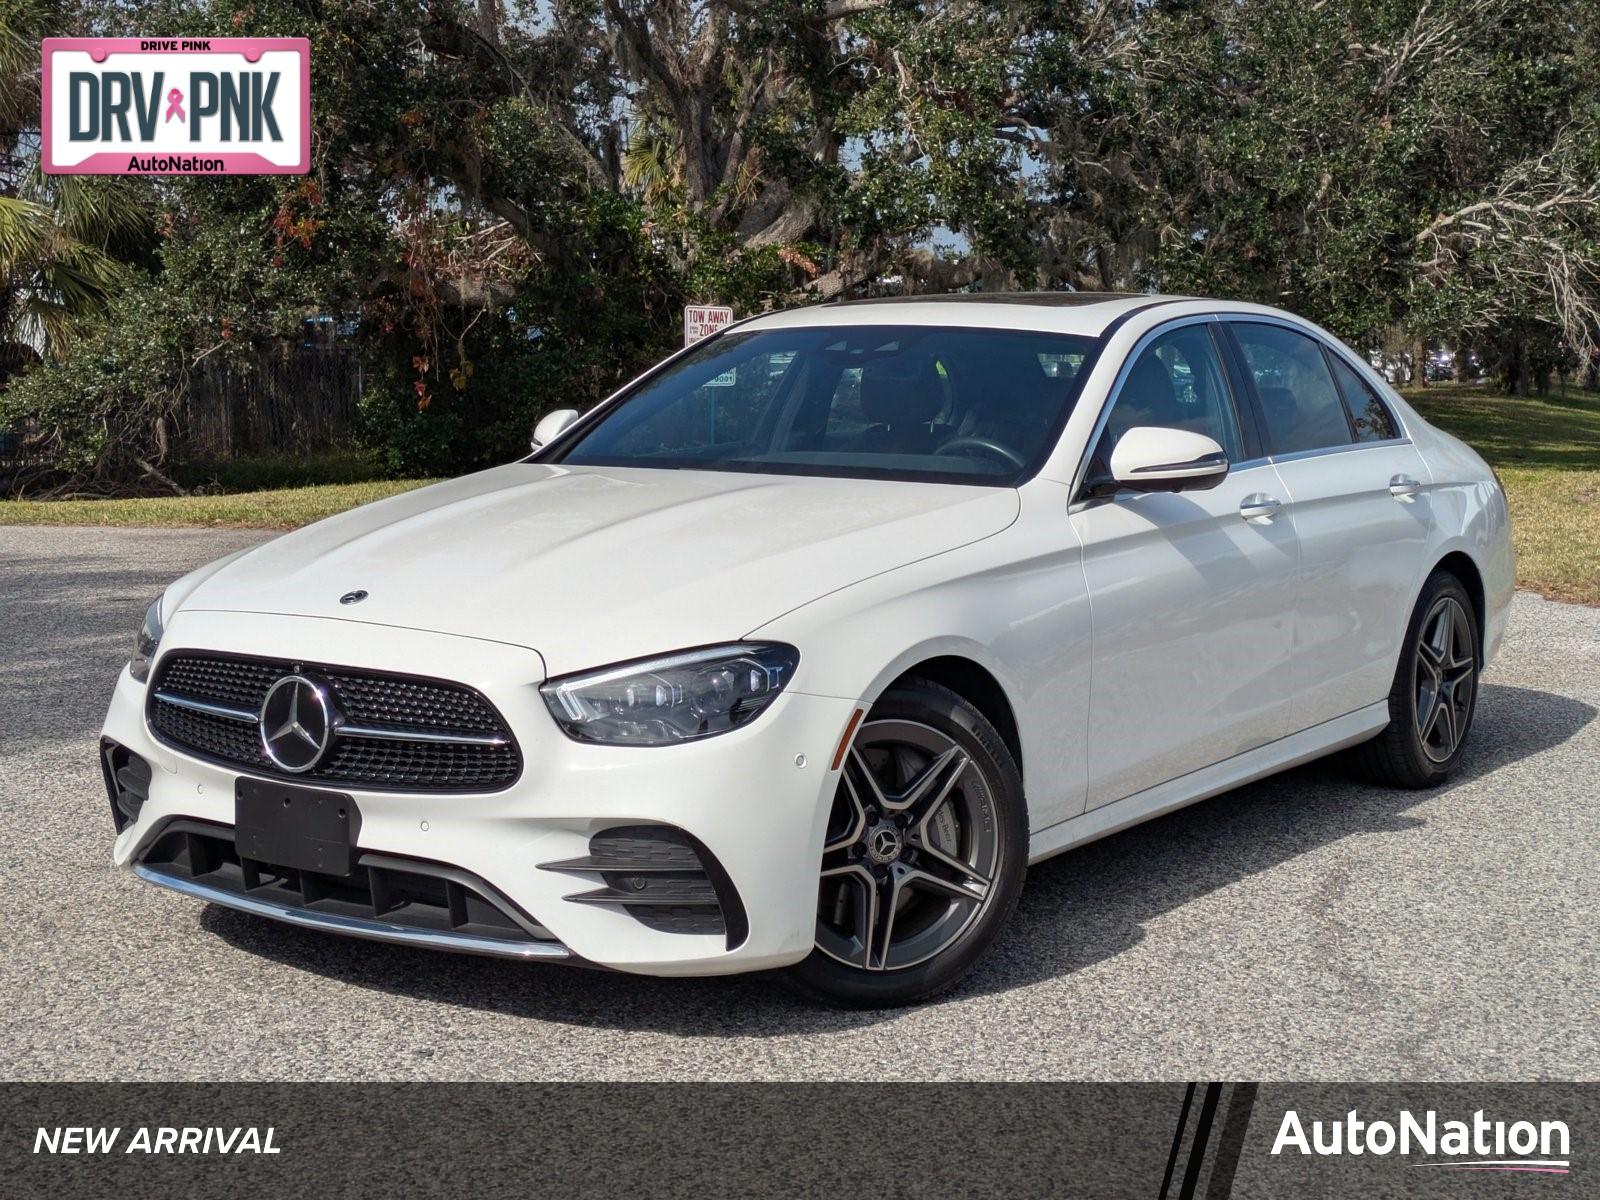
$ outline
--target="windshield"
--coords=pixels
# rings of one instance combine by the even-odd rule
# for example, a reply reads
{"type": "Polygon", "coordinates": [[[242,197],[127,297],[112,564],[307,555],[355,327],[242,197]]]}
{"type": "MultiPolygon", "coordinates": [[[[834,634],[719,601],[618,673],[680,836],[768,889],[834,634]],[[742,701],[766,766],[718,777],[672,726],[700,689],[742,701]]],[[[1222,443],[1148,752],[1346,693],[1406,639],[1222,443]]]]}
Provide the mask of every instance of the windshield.
{"type": "Polygon", "coordinates": [[[566,464],[706,469],[1015,485],[1037,470],[1052,447],[1076,398],[1097,339],[1053,333],[923,326],[831,326],[733,332],[707,341],[640,385],[553,457],[566,464]]]}

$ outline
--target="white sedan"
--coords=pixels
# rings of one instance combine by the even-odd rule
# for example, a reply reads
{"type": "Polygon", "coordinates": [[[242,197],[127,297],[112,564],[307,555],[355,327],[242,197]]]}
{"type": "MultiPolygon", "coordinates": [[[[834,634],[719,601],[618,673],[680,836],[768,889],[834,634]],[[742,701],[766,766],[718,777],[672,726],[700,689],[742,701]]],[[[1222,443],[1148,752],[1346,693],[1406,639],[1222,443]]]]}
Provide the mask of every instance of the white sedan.
{"type": "Polygon", "coordinates": [[[153,605],[111,705],[101,744],[120,863],[156,885],[286,922],[394,942],[667,976],[783,969],[801,988],[839,1002],[890,1006],[952,985],[991,946],[1016,904],[1028,864],[1259,777],[1346,747],[1368,775],[1406,788],[1437,784],[1461,757],[1483,669],[1500,645],[1514,578],[1503,489],[1478,455],[1425,421],[1336,338],[1284,312],[1235,302],[1079,293],[944,297],[805,308],[747,320],[674,356],[590,412],[547,416],[530,458],[350,511],[181,578],[153,605]]]}

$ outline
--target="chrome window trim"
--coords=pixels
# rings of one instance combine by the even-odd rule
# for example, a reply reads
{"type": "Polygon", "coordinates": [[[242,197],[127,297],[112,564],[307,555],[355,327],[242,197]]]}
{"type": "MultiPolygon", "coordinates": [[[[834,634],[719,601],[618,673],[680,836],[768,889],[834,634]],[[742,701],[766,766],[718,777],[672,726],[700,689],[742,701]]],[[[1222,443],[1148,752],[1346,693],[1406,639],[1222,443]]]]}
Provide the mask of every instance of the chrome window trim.
{"type": "Polygon", "coordinates": [[[1300,451],[1279,455],[1270,453],[1229,465],[1229,473],[1269,465],[1273,466],[1355,451],[1414,445],[1413,439],[1398,407],[1384,394],[1392,390],[1385,380],[1378,378],[1372,368],[1341,343],[1323,336],[1316,328],[1277,315],[1225,310],[1170,318],[1155,325],[1138,339],[1126,354],[1082,452],[1074,474],[1070,491],[1069,512],[1079,512],[1086,502],[1080,494],[1088,464],[1133,363],[1151,341],[1170,330],[1192,324],[1254,323],[1276,325],[1307,337],[1351,366],[1378,394],[1400,434],[1394,438],[1300,451]]]}
{"type": "Polygon", "coordinates": [[[1289,454],[1268,456],[1268,461],[1276,465],[1347,453],[1354,451],[1382,449],[1413,444],[1409,436],[1378,441],[1360,442],[1342,446],[1293,452],[1289,454]]]}
{"type": "MultiPolygon", "coordinates": [[[[1351,445],[1368,447],[1411,443],[1410,431],[1395,406],[1384,394],[1390,389],[1388,383],[1377,376],[1370,364],[1363,362],[1341,342],[1329,338],[1316,328],[1274,315],[1237,312],[1219,313],[1218,320],[1232,324],[1261,324],[1274,325],[1305,336],[1352,367],[1360,378],[1373,387],[1399,433],[1395,438],[1353,443],[1351,445]]],[[[1348,447],[1335,447],[1294,452],[1290,455],[1272,457],[1277,461],[1291,461],[1304,456],[1337,452],[1348,447]]],[[[1339,384],[1333,380],[1336,392],[1339,384]]]]}
{"type": "MultiPolygon", "coordinates": [[[[1172,330],[1190,325],[1205,324],[1220,324],[1220,315],[1213,312],[1175,317],[1159,322],[1138,338],[1126,354],[1107,392],[1107,397],[1081,453],[1069,493],[1071,506],[1081,504],[1084,500],[1080,495],[1088,465],[1132,366],[1150,342],[1172,330]]],[[[1226,371],[1226,364],[1219,359],[1219,366],[1226,371]]],[[[1230,463],[1230,471],[1237,468],[1230,463]]],[[[1240,437],[1244,432],[1241,424],[1240,437]]]]}

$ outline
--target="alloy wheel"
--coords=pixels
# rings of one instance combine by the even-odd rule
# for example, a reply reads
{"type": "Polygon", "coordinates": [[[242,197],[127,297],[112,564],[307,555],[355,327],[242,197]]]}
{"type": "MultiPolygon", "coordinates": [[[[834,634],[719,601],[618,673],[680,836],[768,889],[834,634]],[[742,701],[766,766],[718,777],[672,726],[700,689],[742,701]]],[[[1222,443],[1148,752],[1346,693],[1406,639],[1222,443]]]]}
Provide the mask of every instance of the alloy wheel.
{"type": "Polygon", "coordinates": [[[1433,763],[1446,763],[1456,752],[1466,734],[1472,713],[1477,668],[1471,623],[1459,600],[1447,594],[1437,600],[1423,621],[1414,662],[1415,713],[1416,730],[1423,751],[1433,763]]]}
{"type": "Polygon", "coordinates": [[[824,846],[817,927],[817,948],[839,962],[871,972],[898,970],[925,962],[959,942],[995,896],[1001,846],[995,791],[969,753],[945,733],[917,721],[887,719],[863,723],[847,755],[824,846]]]}

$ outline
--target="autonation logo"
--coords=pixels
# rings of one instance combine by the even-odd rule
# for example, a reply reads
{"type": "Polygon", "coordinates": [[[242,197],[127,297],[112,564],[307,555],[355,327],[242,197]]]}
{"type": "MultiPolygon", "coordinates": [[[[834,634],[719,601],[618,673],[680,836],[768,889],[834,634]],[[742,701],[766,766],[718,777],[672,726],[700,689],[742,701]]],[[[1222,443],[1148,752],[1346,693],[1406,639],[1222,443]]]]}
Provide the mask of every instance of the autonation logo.
{"type": "Polygon", "coordinates": [[[1570,1171],[1569,1127],[1562,1121],[1505,1121],[1488,1119],[1480,1109],[1469,1120],[1443,1120],[1431,1109],[1420,1116],[1402,1108],[1394,1120],[1363,1120],[1354,1108],[1342,1119],[1310,1121],[1309,1130],[1297,1110],[1286,1110],[1270,1153],[1276,1156],[1292,1150],[1306,1156],[1415,1155],[1446,1159],[1410,1165],[1468,1170],[1566,1174],[1570,1171]]]}

